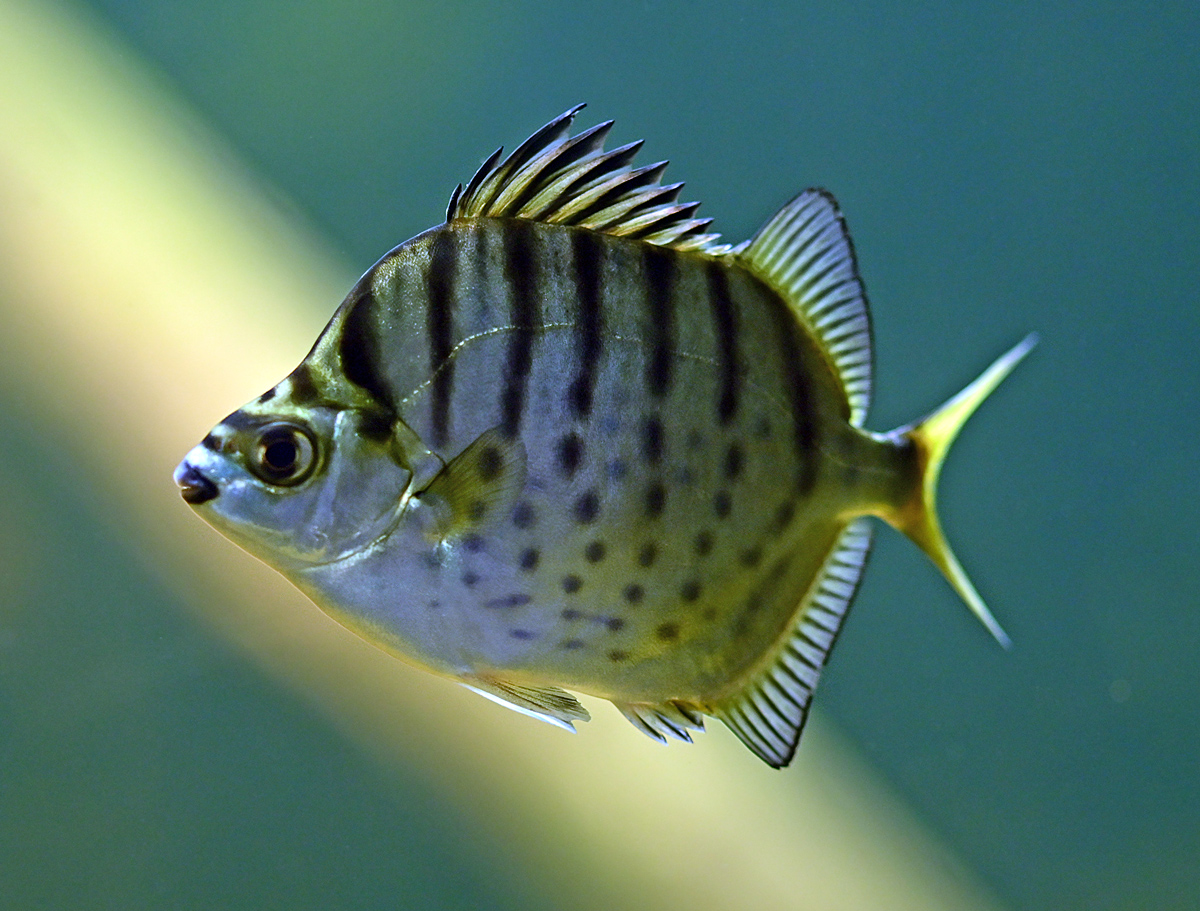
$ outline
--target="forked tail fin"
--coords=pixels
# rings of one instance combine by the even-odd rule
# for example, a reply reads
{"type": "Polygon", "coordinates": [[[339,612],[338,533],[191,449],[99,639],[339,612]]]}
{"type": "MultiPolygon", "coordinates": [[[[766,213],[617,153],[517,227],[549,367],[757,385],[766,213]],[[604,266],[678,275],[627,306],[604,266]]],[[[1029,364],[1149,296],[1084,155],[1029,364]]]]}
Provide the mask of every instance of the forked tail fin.
{"type": "Polygon", "coordinates": [[[889,436],[908,438],[916,447],[921,470],[920,496],[912,499],[903,509],[888,517],[888,521],[914,541],[940,569],[957,593],[1002,646],[1009,647],[1010,641],[977,592],[955,557],[941,530],[936,505],[937,482],[945,456],[962,426],[981,403],[1037,343],[1037,334],[1031,333],[986,369],[977,379],[923,420],[894,431],[889,436]]]}

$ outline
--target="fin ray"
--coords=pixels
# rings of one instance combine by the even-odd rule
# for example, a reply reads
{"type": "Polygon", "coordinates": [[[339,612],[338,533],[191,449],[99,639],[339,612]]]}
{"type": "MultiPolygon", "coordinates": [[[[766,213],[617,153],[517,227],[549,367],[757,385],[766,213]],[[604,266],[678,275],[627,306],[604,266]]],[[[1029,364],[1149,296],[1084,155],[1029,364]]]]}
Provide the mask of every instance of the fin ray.
{"type": "Polygon", "coordinates": [[[524,485],[526,473],[526,452],[520,440],[509,440],[500,428],[492,428],[482,434],[444,467],[419,495],[442,508],[443,517],[437,523],[436,536],[443,540],[457,537],[472,529],[509,514],[524,485]]]}
{"type": "Polygon", "coordinates": [[[864,569],[871,542],[871,527],[867,518],[860,518],[851,522],[839,533],[822,568],[802,601],[795,623],[772,663],[747,685],[711,710],[749,749],[774,768],[786,766],[793,757],[808,715],[814,690],[848,611],[864,569]]]}
{"type": "Polygon", "coordinates": [[[804,326],[814,335],[831,360],[842,385],[849,408],[849,421],[853,426],[862,427],[870,403],[872,387],[872,331],[865,289],[859,276],[854,251],[842,214],[834,198],[824,190],[808,189],[793,199],[765,224],[737,255],[782,295],[804,326]]]}
{"type": "Polygon", "coordinates": [[[661,186],[659,181],[667,162],[634,169],[631,162],[643,143],[634,142],[605,153],[602,147],[613,122],[602,123],[573,137],[569,136],[570,124],[583,105],[578,104],[533,133],[509,157],[501,159],[502,149],[487,159],[464,189],[456,189],[447,208],[447,222],[468,218],[493,217],[523,218],[554,224],[583,227],[603,233],[635,237],[651,244],[712,255],[728,253],[730,245],[718,243],[719,235],[705,231],[711,220],[692,218],[698,203],[680,205],[674,201],[681,185],[661,186]]]}
{"type": "Polygon", "coordinates": [[[683,702],[674,701],[658,705],[640,703],[614,703],[624,716],[639,730],[658,742],[666,743],[668,736],[685,742],[692,742],[690,730],[702,731],[704,726],[702,717],[683,702]]]}
{"type": "Polygon", "coordinates": [[[548,686],[523,686],[492,679],[471,678],[459,682],[467,688],[490,700],[520,713],[575,732],[574,723],[590,721],[590,714],[574,696],[558,687],[548,686]]]}

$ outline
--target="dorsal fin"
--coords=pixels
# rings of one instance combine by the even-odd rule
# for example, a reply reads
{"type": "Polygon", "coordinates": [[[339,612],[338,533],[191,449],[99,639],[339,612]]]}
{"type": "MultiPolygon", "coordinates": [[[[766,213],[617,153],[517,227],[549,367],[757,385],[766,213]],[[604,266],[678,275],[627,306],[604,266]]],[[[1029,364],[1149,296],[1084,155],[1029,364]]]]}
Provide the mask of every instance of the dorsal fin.
{"type": "Polygon", "coordinates": [[[870,317],[865,291],[858,273],[853,247],[842,215],[832,195],[821,189],[809,189],[797,196],[768,221],[748,243],[735,252],[783,296],[832,361],[850,406],[850,424],[861,428],[870,403],[872,383],[872,349],[870,317]]]}
{"type": "Polygon", "coordinates": [[[456,188],[448,205],[447,222],[467,218],[492,217],[524,218],[553,224],[576,226],[681,250],[718,254],[728,252],[729,246],[717,243],[719,235],[706,231],[712,220],[693,218],[699,203],[676,203],[682,183],[663,186],[659,181],[668,162],[633,168],[632,161],[642,144],[638,141],[607,152],[602,148],[613,121],[604,122],[572,137],[568,131],[582,104],[568,110],[535,132],[508,157],[501,160],[502,148],[487,159],[466,186],[456,188]]]}
{"type": "Polygon", "coordinates": [[[814,689],[847,613],[864,569],[871,542],[871,527],[868,519],[860,518],[850,523],[840,534],[823,567],[804,598],[795,623],[772,663],[746,686],[710,711],[730,728],[752,752],[776,769],[785,766],[792,760],[808,715],[814,689]]]}

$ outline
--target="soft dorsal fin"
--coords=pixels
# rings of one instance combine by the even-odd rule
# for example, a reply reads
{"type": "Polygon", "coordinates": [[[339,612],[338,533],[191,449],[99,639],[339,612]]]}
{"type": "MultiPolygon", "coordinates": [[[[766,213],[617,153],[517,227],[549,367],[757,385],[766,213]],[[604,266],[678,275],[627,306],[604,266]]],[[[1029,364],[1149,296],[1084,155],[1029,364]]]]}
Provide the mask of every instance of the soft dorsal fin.
{"type": "Polygon", "coordinates": [[[814,689],[847,613],[866,563],[871,541],[871,527],[868,519],[860,518],[850,523],[841,533],[800,607],[795,625],[783,643],[773,663],[742,689],[710,712],[724,722],[749,749],[774,768],[786,766],[794,756],[809,710],[814,689]]]}
{"type": "Polygon", "coordinates": [[[667,161],[636,168],[631,164],[642,143],[637,141],[607,152],[602,148],[613,121],[606,121],[572,137],[568,133],[574,117],[584,105],[575,106],[539,129],[506,158],[501,160],[502,148],[490,155],[464,189],[460,185],[451,196],[446,221],[484,217],[512,217],[587,228],[604,233],[628,237],[679,250],[719,254],[727,251],[729,246],[717,243],[719,235],[705,232],[712,220],[692,217],[700,204],[676,202],[683,183],[660,185],[667,161]]]}
{"type": "Polygon", "coordinates": [[[853,247],[843,217],[834,198],[824,190],[809,189],[797,196],[768,221],[748,243],[737,251],[739,257],[781,294],[833,363],[850,407],[850,424],[861,427],[870,404],[872,381],[872,349],[870,317],[865,291],[858,273],[853,247]]]}

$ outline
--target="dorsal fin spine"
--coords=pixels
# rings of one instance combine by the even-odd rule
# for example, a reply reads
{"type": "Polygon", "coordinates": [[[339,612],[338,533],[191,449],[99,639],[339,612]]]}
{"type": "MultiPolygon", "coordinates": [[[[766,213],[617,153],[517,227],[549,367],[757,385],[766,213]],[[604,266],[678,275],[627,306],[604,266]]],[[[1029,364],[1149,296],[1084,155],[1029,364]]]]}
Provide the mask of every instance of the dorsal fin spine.
{"type": "Polygon", "coordinates": [[[488,158],[465,187],[454,194],[447,211],[447,222],[471,218],[519,218],[566,226],[576,226],[681,250],[719,255],[729,252],[729,246],[716,243],[720,236],[706,231],[712,220],[692,218],[699,203],[676,204],[680,184],[659,186],[666,161],[636,168],[631,163],[642,145],[640,140],[607,152],[602,148],[613,122],[601,123],[571,138],[569,126],[582,104],[563,113],[529,137],[503,161],[501,149],[488,158]]]}
{"type": "Polygon", "coordinates": [[[496,198],[495,206],[497,216],[511,211],[520,211],[536,193],[536,176],[552,168],[561,169],[601,148],[613,121],[610,120],[550,147],[542,154],[532,159],[512,177],[511,182],[496,198]]]}

